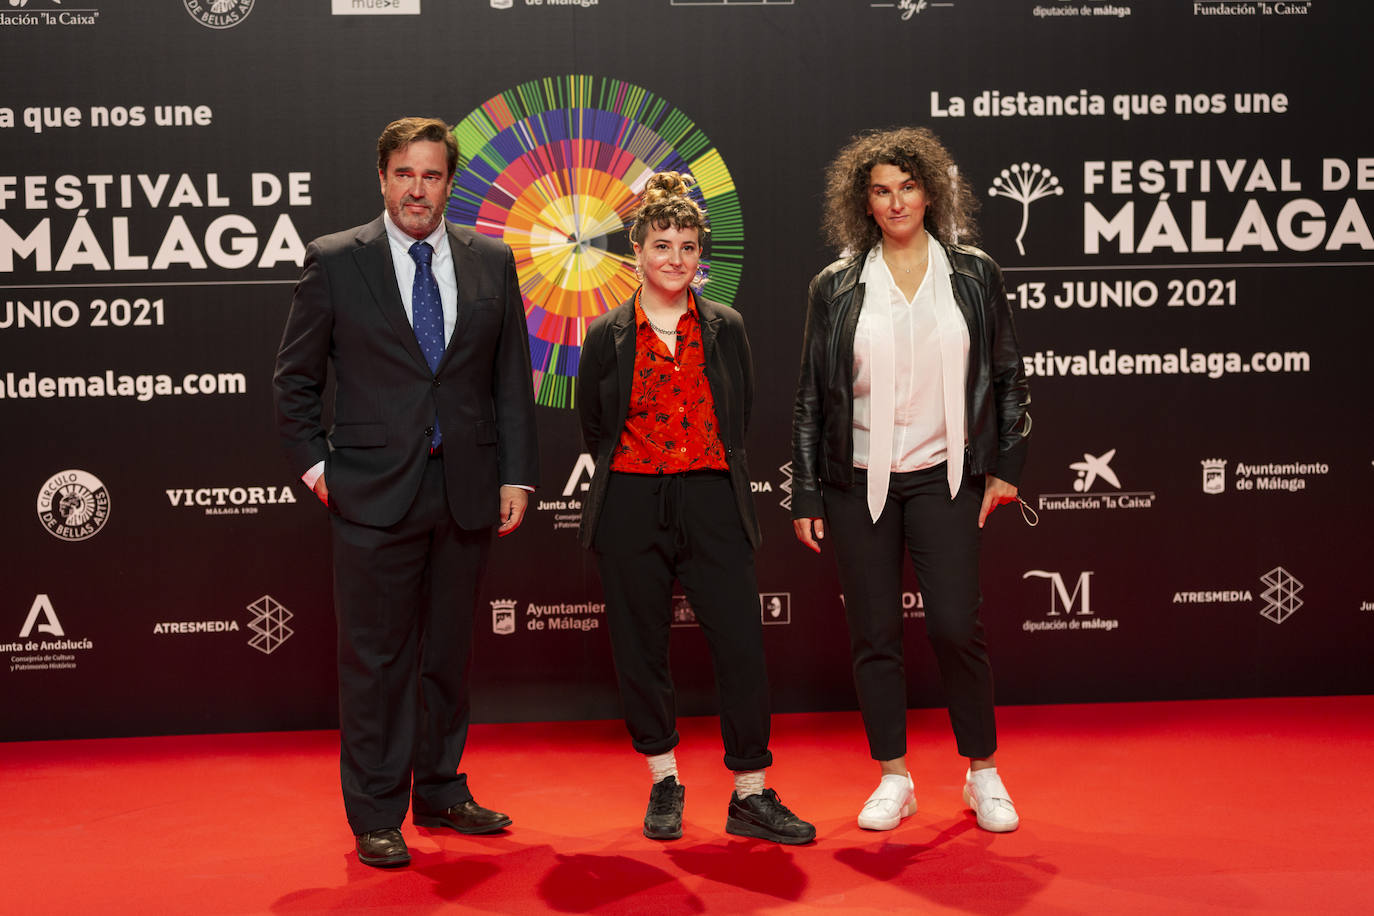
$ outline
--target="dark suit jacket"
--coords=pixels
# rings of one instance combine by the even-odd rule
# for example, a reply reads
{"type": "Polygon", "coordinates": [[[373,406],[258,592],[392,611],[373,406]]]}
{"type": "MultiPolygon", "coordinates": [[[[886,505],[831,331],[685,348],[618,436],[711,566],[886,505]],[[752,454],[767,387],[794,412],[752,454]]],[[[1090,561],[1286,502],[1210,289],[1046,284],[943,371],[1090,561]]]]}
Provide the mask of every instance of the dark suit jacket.
{"type": "Polygon", "coordinates": [[[362,226],[316,239],[309,245],[279,349],[274,380],[279,431],[294,469],[301,474],[323,459],[332,509],[350,521],[382,527],[397,522],[414,502],[427,460],[430,429],[437,411],[443,431],[445,480],[451,514],[462,528],[475,529],[497,523],[500,484],[537,484],[538,464],[531,368],[525,317],[511,250],[501,242],[448,223],[447,228],[457,282],[457,317],[453,335],[436,373],[429,369],[403,306],[382,217],[362,226]],[[324,429],[322,395],[331,361],[336,382],[332,430],[324,429]]]}
{"type": "MultiPolygon", "coordinates": [[[[629,409],[636,343],[634,297],[593,321],[585,334],[578,370],[576,398],[584,441],[595,462],[593,477],[583,508],[579,537],[584,547],[592,546],[610,472],[611,452],[619,441],[629,409]]],[[[755,549],[762,540],[752,496],[745,441],[751,413],[754,384],[752,358],[741,315],[733,309],[697,296],[696,301],[701,324],[705,368],[742,525],[755,549]]]]}

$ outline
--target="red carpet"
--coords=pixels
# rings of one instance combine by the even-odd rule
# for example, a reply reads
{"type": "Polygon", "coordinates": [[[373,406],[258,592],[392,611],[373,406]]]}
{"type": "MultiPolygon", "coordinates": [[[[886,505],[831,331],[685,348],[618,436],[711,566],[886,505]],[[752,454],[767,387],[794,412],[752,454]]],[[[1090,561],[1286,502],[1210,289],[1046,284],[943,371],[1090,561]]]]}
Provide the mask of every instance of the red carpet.
{"type": "Polygon", "coordinates": [[[516,825],[503,835],[479,838],[404,826],[415,859],[408,869],[382,872],[357,864],[337,793],[337,734],[318,732],[0,744],[0,885],[5,913],[161,914],[318,913],[878,913],[882,912],[1041,913],[1367,913],[1374,909],[1374,696],[1001,708],[1001,770],[1021,812],[1022,828],[1004,836],[980,831],[959,798],[963,772],[943,711],[913,711],[911,756],[920,809],[894,832],[860,832],[853,819],[876,780],[856,713],[777,716],[769,782],[792,808],[818,825],[819,841],[801,849],[729,837],[722,832],[730,786],[714,718],[684,720],[679,762],[687,792],[686,833],[680,841],[656,844],[638,834],[648,787],[646,769],[615,722],[475,726],[466,762],[478,800],[512,814],[516,825]]]}

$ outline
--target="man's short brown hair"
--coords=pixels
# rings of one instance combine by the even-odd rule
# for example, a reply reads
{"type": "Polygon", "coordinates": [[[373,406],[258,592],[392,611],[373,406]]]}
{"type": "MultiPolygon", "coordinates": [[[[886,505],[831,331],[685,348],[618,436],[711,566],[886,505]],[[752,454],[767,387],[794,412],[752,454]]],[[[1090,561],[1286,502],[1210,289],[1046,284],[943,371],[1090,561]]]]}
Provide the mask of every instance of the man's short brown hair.
{"type": "Polygon", "coordinates": [[[443,143],[446,148],[449,178],[455,173],[459,151],[457,142],[449,125],[442,120],[431,118],[408,117],[394,121],[385,128],[378,139],[378,167],[380,173],[385,174],[391,153],[418,141],[430,141],[443,143]]]}

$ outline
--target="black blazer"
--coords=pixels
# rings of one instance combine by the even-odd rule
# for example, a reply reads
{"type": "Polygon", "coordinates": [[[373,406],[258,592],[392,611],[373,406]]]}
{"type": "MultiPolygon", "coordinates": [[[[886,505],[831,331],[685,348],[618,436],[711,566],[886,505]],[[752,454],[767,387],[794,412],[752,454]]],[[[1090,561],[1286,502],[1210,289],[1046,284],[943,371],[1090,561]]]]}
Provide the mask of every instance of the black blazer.
{"type": "MultiPolygon", "coordinates": [[[[583,508],[579,537],[584,547],[592,546],[609,476],[612,451],[617,444],[628,414],[636,346],[634,297],[593,321],[585,334],[577,375],[576,398],[584,441],[595,462],[593,478],[583,508]]],[[[761,534],[752,496],[745,444],[752,406],[754,383],[752,358],[742,318],[733,308],[696,296],[696,304],[701,322],[704,363],[741,522],[753,547],[759,547],[761,534]]]]}
{"type": "Polygon", "coordinates": [[[294,470],[300,475],[323,459],[332,509],[350,521],[384,527],[399,520],[415,499],[427,460],[430,429],[437,411],[444,434],[444,470],[450,510],[461,528],[474,529],[498,523],[500,484],[536,485],[539,467],[529,349],[523,305],[510,247],[466,228],[446,224],[458,288],[456,328],[436,372],[429,370],[403,305],[382,217],[371,223],[311,241],[280,344],[274,378],[278,428],[294,470]],[[332,429],[323,427],[323,393],[330,362],[335,376],[332,429]]]}

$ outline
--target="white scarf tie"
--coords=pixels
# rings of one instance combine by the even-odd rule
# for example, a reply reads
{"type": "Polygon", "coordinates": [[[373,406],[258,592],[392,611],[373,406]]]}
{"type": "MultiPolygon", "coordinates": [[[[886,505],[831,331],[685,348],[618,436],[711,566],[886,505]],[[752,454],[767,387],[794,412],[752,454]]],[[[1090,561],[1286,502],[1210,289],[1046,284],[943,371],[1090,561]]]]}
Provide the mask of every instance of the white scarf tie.
{"type": "MultiPolygon", "coordinates": [[[[876,268],[881,252],[880,244],[871,252],[861,272],[860,281],[866,287],[863,308],[875,320],[867,342],[871,376],[867,500],[871,518],[875,524],[881,514],[889,487],[892,464],[896,405],[895,346],[891,300],[894,290],[890,272],[876,268]]],[[[965,402],[965,361],[963,355],[963,319],[954,300],[948,259],[941,245],[931,237],[929,241],[930,278],[933,282],[934,314],[939,335],[947,460],[947,479],[951,500],[956,496],[963,479],[963,452],[966,439],[965,402]]]]}

